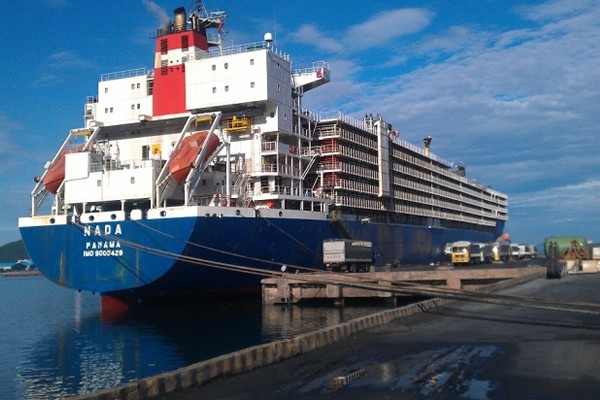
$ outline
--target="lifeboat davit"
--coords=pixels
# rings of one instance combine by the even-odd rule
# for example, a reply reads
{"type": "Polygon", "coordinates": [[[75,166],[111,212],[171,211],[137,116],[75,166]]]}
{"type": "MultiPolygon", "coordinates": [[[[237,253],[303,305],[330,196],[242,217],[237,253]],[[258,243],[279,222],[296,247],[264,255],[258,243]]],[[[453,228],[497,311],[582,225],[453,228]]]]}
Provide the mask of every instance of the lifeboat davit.
{"type": "Polygon", "coordinates": [[[60,153],[58,157],[51,163],[46,172],[44,176],[42,181],[48,191],[56,195],[56,193],[64,180],[65,176],[65,155],[69,153],[73,153],[81,151],[82,147],[78,146],[70,149],[63,149],[60,153]]]}
{"type": "Polygon", "coordinates": [[[215,134],[211,135],[207,143],[208,131],[200,131],[192,134],[184,138],[179,149],[174,151],[171,161],[169,165],[169,170],[174,180],[179,184],[183,183],[187,177],[199,153],[205,148],[202,159],[198,161],[200,165],[209,160],[219,145],[219,139],[215,134]]]}

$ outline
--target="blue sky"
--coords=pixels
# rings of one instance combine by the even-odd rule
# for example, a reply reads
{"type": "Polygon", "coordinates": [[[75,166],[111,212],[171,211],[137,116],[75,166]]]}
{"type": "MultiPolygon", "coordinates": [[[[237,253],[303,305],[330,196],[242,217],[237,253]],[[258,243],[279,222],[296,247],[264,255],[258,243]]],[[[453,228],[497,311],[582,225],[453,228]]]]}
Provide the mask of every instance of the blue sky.
{"type": "MultiPolygon", "coordinates": [[[[423,136],[432,135],[432,152],[448,160],[465,164],[468,176],[509,195],[509,231],[514,242],[540,243],[552,235],[583,235],[589,240],[600,242],[600,0],[510,1],[506,0],[402,1],[247,1],[206,0],[207,8],[227,11],[225,44],[259,42],[267,31],[275,35],[275,46],[291,55],[294,68],[309,67],[313,61],[328,61],[332,71],[332,82],[306,95],[304,105],[317,112],[340,111],[360,117],[366,113],[380,113],[409,141],[421,146],[423,136]]],[[[3,40],[0,49],[0,186],[4,191],[0,203],[0,245],[20,239],[16,218],[29,215],[33,177],[42,174],[45,162],[51,159],[70,128],[81,127],[85,97],[96,94],[99,74],[152,66],[154,42],[151,38],[161,18],[180,6],[189,7],[191,0],[141,0],[92,2],[72,0],[40,0],[36,2],[5,2],[0,30],[3,40]]]]}

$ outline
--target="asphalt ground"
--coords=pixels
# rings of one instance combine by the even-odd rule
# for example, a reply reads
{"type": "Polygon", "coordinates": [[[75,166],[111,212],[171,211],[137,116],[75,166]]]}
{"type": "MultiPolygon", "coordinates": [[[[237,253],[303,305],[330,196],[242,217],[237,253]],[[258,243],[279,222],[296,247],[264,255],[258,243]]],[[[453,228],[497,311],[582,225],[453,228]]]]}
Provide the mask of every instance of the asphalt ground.
{"type": "MultiPolygon", "coordinates": [[[[404,318],[398,318],[387,324],[358,333],[347,339],[299,356],[243,374],[217,379],[204,385],[161,397],[168,400],[201,399],[450,399],[597,399],[600,388],[600,315],[466,302],[452,302],[445,306],[404,318]]],[[[600,303],[600,274],[568,275],[559,281],[539,278],[499,293],[560,301],[600,303]]]]}

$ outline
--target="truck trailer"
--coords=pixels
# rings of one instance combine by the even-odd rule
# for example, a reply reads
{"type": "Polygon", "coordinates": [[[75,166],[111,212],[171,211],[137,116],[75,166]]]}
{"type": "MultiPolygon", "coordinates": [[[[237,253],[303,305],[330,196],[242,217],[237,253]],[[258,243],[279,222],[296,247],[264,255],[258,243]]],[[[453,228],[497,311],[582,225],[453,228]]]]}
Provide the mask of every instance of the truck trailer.
{"type": "Polygon", "coordinates": [[[372,243],[368,241],[364,241],[345,239],[332,239],[323,241],[323,262],[328,270],[339,272],[368,272],[373,262],[372,243]]]}

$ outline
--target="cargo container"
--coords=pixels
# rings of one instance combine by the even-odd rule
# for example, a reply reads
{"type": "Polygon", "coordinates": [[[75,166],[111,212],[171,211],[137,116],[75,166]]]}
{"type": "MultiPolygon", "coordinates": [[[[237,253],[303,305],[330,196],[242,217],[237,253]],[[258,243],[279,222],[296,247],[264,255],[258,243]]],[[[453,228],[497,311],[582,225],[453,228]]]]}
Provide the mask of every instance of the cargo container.
{"type": "Polygon", "coordinates": [[[323,241],[323,262],[328,270],[339,272],[364,272],[368,271],[373,262],[372,249],[372,243],[368,241],[363,241],[344,239],[333,239],[323,241]]]}

